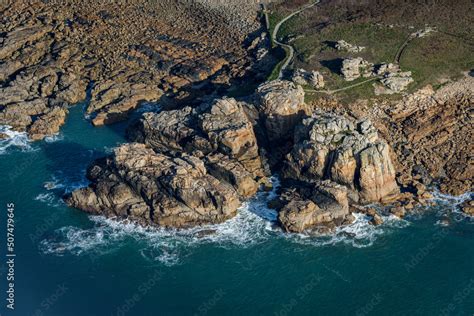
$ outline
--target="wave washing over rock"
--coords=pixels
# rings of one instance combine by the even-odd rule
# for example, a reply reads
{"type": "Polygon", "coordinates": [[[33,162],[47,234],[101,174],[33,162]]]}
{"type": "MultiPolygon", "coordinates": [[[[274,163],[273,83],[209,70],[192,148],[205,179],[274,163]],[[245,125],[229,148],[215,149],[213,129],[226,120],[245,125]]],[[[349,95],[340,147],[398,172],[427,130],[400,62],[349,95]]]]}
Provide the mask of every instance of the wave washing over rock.
{"type": "Polygon", "coordinates": [[[459,222],[460,221],[469,221],[474,223],[474,208],[473,204],[474,196],[474,192],[468,192],[458,196],[453,196],[439,192],[439,190],[433,191],[433,200],[439,207],[438,215],[442,217],[442,219],[438,221],[438,224],[442,226],[449,226],[452,220],[459,222]]]}
{"type": "Polygon", "coordinates": [[[27,133],[23,132],[14,131],[10,126],[0,126],[0,155],[7,153],[11,149],[18,148],[24,151],[28,151],[33,149],[29,140],[27,133]]]}
{"type": "Polygon", "coordinates": [[[392,215],[384,217],[384,224],[380,226],[370,225],[370,217],[362,214],[354,214],[355,220],[352,224],[338,228],[333,232],[323,235],[287,234],[277,224],[277,211],[268,207],[268,202],[278,196],[277,192],[280,187],[278,178],[272,177],[273,190],[269,191],[261,191],[253,198],[240,207],[235,217],[221,224],[206,225],[184,229],[179,229],[143,226],[128,220],[121,220],[99,216],[89,216],[94,227],[86,228],[68,226],[57,229],[53,235],[41,240],[40,249],[44,254],[88,256],[92,257],[120,249],[124,241],[130,240],[140,243],[139,252],[147,260],[169,266],[181,263],[184,258],[192,254],[194,248],[200,245],[209,244],[226,249],[251,247],[271,239],[280,239],[300,244],[319,247],[343,244],[358,248],[371,247],[376,240],[380,236],[396,229],[406,227],[409,223],[392,215]]]}
{"type": "Polygon", "coordinates": [[[330,231],[349,224],[355,219],[350,212],[361,212],[374,218],[373,223],[380,224],[383,220],[376,211],[365,212],[365,205],[372,203],[385,203],[407,197],[399,191],[390,154],[391,149],[368,120],[357,120],[311,108],[304,102],[304,93],[301,87],[287,81],[278,80],[261,85],[253,95],[244,100],[225,98],[203,103],[196,108],[186,107],[154,113],[144,113],[141,119],[128,128],[128,138],[134,142],[116,148],[111,155],[97,160],[89,167],[87,174],[90,184],[65,196],[67,204],[93,214],[131,220],[146,225],[181,228],[221,223],[236,216],[239,207],[254,196],[260,188],[270,189],[269,177],[273,173],[281,176],[282,184],[270,204],[278,211],[277,223],[289,232],[330,231]]]}

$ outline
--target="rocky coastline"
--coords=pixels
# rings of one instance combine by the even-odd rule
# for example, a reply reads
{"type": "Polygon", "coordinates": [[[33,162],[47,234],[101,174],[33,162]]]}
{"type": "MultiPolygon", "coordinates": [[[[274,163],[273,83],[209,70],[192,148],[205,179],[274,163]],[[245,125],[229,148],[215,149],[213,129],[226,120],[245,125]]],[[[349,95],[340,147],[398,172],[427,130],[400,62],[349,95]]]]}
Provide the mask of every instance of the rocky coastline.
{"type": "Polygon", "coordinates": [[[258,5],[233,6],[231,12],[218,5],[211,5],[205,1],[181,1],[133,1],[129,4],[91,1],[70,2],[52,1],[26,1],[0,4],[1,19],[0,40],[0,124],[10,126],[14,131],[27,132],[31,139],[38,140],[58,133],[66,118],[69,107],[87,99],[87,112],[93,125],[97,126],[125,120],[131,112],[145,102],[172,104],[199,102],[199,98],[225,91],[242,83],[261,82],[274,63],[273,57],[267,53],[269,42],[257,17],[258,5]]]}
{"type": "MultiPolygon", "coordinates": [[[[474,174],[472,131],[474,78],[469,76],[436,90],[428,86],[397,101],[388,100],[374,104],[362,100],[345,106],[330,97],[305,102],[305,91],[298,81],[319,88],[324,87],[324,80],[318,72],[298,71],[292,81],[283,80],[264,81],[276,62],[268,51],[270,43],[257,18],[257,8],[232,6],[232,14],[217,4],[207,5],[206,1],[142,2],[130,7],[120,4],[101,5],[94,1],[79,4],[33,1],[0,7],[2,24],[0,36],[0,124],[9,126],[15,131],[26,132],[31,140],[39,140],[58,133],[67,118],[69,106],[87,100],[86,113],[95,127],[128,119],[130,113],[146,102],[152,108],[128,126],[127,135],[130,142],[115,148],[111,155],[97,160],[86,170],[90,185],[67,194],[64,199],[69,206],[91,213],[116,218],[126,218],[142,224],[174,228],[182,228],[223,222],[235,216],[242,204],[255,196],[259,190],[271,190],[270,176],[278,176],[281,186],[269,206],[278,212],[278,223],[284,231],[294,233],[324,233],[354,221],[353,213],[364,213],[375,226],[382,223],[381,215],[373,206],[384,205],[384,211],[402,218],[417,206],[431,203],[430,188],[437,187],[441,192],[456,195],[472,191],[474,174]],[[245,97],[229,97],[227,92],[244,83],[257,87],[245,97]]],[[[461,207],[466,214],[472,214],[472,200],[461,207]]],[[[345,67],[350,78],[360,77],[358,59],[356,74],[351,74],[351,67],[345,67]]],[[[340,43],[344,49],[356,49],[346,43],[340,43]]]]}
{"type": "MultiPolygon", "coordinates": [[[[338,226],[350,224],[354,219],[352,213],[365,213],[374,225],[382,224],[381,216],[372,206],[376,204],[385,206],[386,211],[401,218],[418,205],[427,205],[432,197],[426,188],[433,183],[411,174],[420,168],[403,169],[413,161],[404,157],[405,151],[399,152],[387,129],[377,129],[378,120],[372,122],[369,117],[360,118],[338,110],[330,110],[305,103],[303,88],[289,81],[277,80],[260,85],[253,95],[241,100],[226,97],[203,103],[198,106],[146,113],[127,130],[131,143],[117,147],[111,156],[96,161],[88,170],[87,177],[91,182],[89,186],[75,191],[65,198],[68,205],[95,214],[131,219],[143,224],[179,228],[221,222],[234,216],[243,202],[253,197],[259,190],[270,189],[269,176],[276,175],[282,180],[277,198],[269,202],[269,206],[278,211],[278,224],[287,232],[303,233],[328,232],[338,226]]],[[[458,155],[463,155],[464,148],[460,146],[458,155]]]]}

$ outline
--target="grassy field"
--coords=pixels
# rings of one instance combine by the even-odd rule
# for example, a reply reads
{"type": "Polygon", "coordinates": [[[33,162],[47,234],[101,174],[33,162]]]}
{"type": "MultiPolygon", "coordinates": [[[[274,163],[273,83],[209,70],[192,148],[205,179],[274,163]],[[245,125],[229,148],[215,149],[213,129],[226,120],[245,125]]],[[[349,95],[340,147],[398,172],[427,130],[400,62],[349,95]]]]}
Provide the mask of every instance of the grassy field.
{"type": "Polygon", "coordinates": [[[416,39],[408,46],[401,59],[400,63],[403,68],[412,71],[415,82],[412,86],[412,90],[430,84],[436,85],[449,79],[456,79],[462,76],[462,71],[467,71],[474,68],[474,46],[460,40],[458,38],[438,32],[428,37],[416,39]]]}
{"type": "MultiPolygon", "coordinates": [[[[409,87],[409,92],[429,84],[436,86],[447,80],[459,78],[463,72],[474,68],[474,40],[468,30],[472,27],[470,19],[461,16],[455,21],[450,17],[449,6],[437,16],[429,10],[414,13],[406,19],[396,18],[397,12],[386,18],[387,12],[369,11],[377,9],[367,8],[367,16],[363,15],[364,10],[356,11],[353,16],[324,8],[331,2],[326,2],[293,18],[283,25],[279,32],[279,38],[290,43],[295,49],[296,56],[291,67],[320,71],[325,78],[327,89],[332,90],[341,88],[357,82],[346,82],[339,72],[343,58],[351,57],[361,57],[374,64],[394,62],[397,51],[412,33],[423,28],[427,21],[433,22],[427,25],[436,27],[439,31],[422,38],[417,38],[411,41],[401,56],[400,63],[402,71],[412,71],[414,82],[409,87]],[[364,51],[357,53],[350,53],[343,51],[337,51],[334,47],[335,42],[342,39],[354,45],[367,47],[364,51]],[[399,22],[391,25],[382,21],[394,19],[399,22]],[[337,12],[333,19],[331,14],[324,14],[325,10],[330,13],[337,12]]],[[[338,93],[341,100],[349,102],[359,98],[375,98],[373,82],[338,93]]],[[[272,7],[270,21],[273,26],[282,18],[297,8],[296,4],[291,5],[292,1],[287,1],[272,7]]],[[[463,10],[462,3],[453,9],[457,15],[463,10]]],[[[299,5],[304,5],[308,1],[300,1],[299,5]]],[[[347,12],[353,12],[346,8],[347,12]]]]}

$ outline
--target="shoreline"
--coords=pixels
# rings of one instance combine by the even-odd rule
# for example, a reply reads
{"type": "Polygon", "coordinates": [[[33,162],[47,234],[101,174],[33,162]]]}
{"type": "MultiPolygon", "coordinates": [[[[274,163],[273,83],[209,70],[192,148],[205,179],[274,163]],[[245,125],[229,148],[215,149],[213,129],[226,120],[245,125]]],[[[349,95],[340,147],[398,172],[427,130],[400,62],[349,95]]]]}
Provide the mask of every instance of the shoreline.
{"type": "MultiPolygon", "coordinates": [[[[470,122],[463,116],[472,97],[468,89],[473,80],[464,79],[466,89],[457,91],[466,94],[457,101],[448,87],[462,84],[462,80],[442,88],[441,93],[452,96],[453,100],[440,99],[435,92],[425,88],[407,96],[397,104],[388,101],[372,108],[369,115],[364,114],[364,106],[350,105],[348,110],[323,109],[318,104],[305,102],[304,90],[290,81],[272,81],[261,84],[253,94],[239,99],[220,97],[226,92],[201,99],[185,92],[182,101],[194,100],[189,108],[168,102],[154,114],[146,114],[129,128],[129,139],[136,143],[120,146],[114,154],[97,161],[88,175],[92,185],[65,197],[69,204],[93,213],[136,217],[147,222],[167,226],[183,226],[225,221],[235,216],[238,206],[256,194],[260,186],[269,187],[268,178],[276,172],[284,178],[285,186],[273,203],[278,210],[280,224],[288,231],[302,231],[322,223],[337,226],[353,220],[348,211],[370,203],[395,204],[394,214],[402,217],[417,205],[423,205],[431,196],[427,189],[441,171],[448,173],[441,190],[460,193],[473,185],[456,168],[456,161],[466,163],[465,151],[469,141],[455,136],[465,132],[464,126],[470,122]],[[442,154],[454,156],[458,160],[451,162],[439,157],[435,169],[426,165],[437,143],[431,139],[439,134],[446,143],[453,141],[463,144],[461,149],[445,148],[442,154]],[[433,128],[423,119],[427,117],[458,120],[451,130],[433,128]],[[128,164],[128,159],[140,164],[153,163],[148,175],[128,164]],[[141,176],[151,177],[147,180],[123,178],[124,169],[141,176]],[[194,196],[198,191],[187,191],[190,185],[202,188],[200,203],[194,196]],[[141,192],[142,181],[149,181],[151,192],[141,192]],[[173,214],[181,209],[187,214],[182,218],[173,214]],[[423,146],[416,146],[414,140],[424,140],[423,146]],[[448,110],[435,105],[444,101],[448,110]],[[103,186],[118,190],[110,194],[103,186]],[[413,124],[412,115],[418,115],[418,121],[413,124]],[[418,154],[424,159],[420,166],[418,154]],[[153,184],[153,176],[160,180],[153,184]],[[344,126],[334,129],[333,124],[344,126]]],[[[86,106],[94,126],[126,120],[129,113],[144,100],[151,102],[162,98],[164,90],[138,82],[129,87],[131,77],[118,75],[92,86],[91,99],[86,106]],[[129,88],[133,89],[131,96],[122,93],[129,88]]],[[[26,129],[35,140],[58,132],[68,113],[67,105],[49,97],[50,86],[41,97],[25,103],[8,103],[1,114],[15,123],[9,115],[24,107],[26,129]],[[28,112],[33,104],[41,109],[34,115],[28,112]],[[43,100],[48,104],[43,110],[43,100]]],[[[45,41],[45,28],[33,26],[25,29],[8,31],[2,52],[6,57],[19,48],[13,42],[16,36],[21,44],[24,39],[45,41]]],[[[61,83],[63,75],[48,74],[35,77],[29,70],[18,73],[4,90],[11,94],[24,88],[16,84],[21,78],[52,80],[53,86],[61,83]]],[[[252,65],[256,60],[254,55],[269,47],[261,26],[248,51],[239,51],[252,65]]],[[[55,95],[77,93],[85,79],[68,78],[71,90],[57,91],[55,95]]],[[[295,15],[319,3],[315,2],[297,10],[281,20],[270,36],[274,41],[280,25],[295,15]]],[[[215,74],[225,67],[212,57],[211,64],[217,62],[220,66],[202,66],[215,74]]],[[[375,223],[380,222],[377,211],[368,210],[375,223]]],[[[59,26],[55,26],[57,34],[64,32],[59,26]]],[[[101,23],[112,18],[107,15],[101,23]]],[[[210,80],[218,79],[212,73],[210,80]]],[[[229,87],[235,87],[235,81],[229,87]]]]}

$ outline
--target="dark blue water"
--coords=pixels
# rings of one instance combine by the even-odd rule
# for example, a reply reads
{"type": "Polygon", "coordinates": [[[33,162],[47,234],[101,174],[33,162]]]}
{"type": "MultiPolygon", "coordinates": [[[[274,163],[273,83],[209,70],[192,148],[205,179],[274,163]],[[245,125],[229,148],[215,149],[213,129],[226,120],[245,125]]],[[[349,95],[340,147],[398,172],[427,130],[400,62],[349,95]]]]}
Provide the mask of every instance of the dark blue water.
{"type": "Polygon", "coordinates": [[[81,106],[76,106],[71,112],[66,125],[56,139],[30,144],[15,136],[16,146],[5,147],[13,141],[3,141],[0,155],[2,216],[0,224],[3,232],[6,226],[6,203],[15,203],[15,312],[6,309],[5,236],[1,237],[2,256],[0,265],[1,315],[315,315],[474,315],[474,221],[459,214],[453,206],[458,200],[446,201],[404,221],[386,218],[384,226],[373,228],[361,216],[354,225],[326,238],[310,238],[282,234],[272,223],[275,214],[264,206],[267,192],[243,207],[236,218],[224,224],[211,227],[214,233],[208,235],[201,233],[209,228],[184,231],[147,230],[128,223],[119,223],[99,217],[92,217],[64,205],[59,198],[64,192],[86,184],[84,177],[86,167],[93,160],[106,154],[115,146],[125,141],[123,134],[125,124],[94,129],[83,117],[81,106]],[[449,226],[439,226],[439,219],[446,213],[452,222],[449,226]]]}

